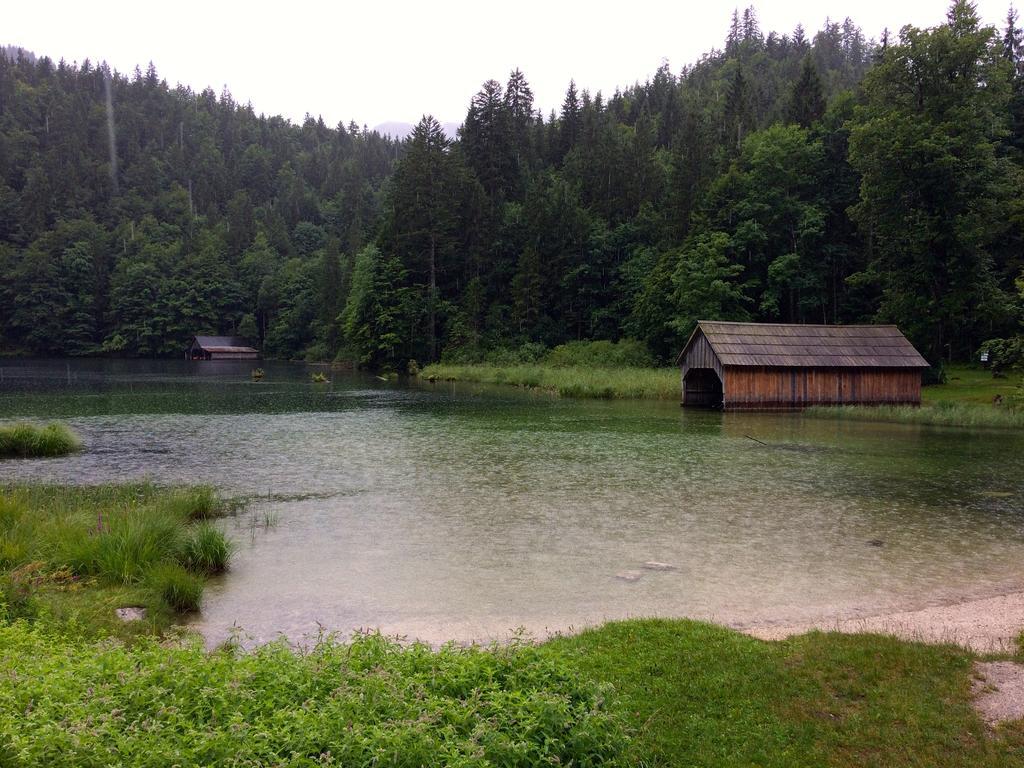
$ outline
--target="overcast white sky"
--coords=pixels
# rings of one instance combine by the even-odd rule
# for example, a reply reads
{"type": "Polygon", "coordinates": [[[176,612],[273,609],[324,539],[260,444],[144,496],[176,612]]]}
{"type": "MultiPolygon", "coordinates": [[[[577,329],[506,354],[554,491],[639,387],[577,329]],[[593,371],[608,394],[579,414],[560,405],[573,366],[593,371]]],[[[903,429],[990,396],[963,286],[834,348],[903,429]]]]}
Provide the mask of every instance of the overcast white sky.
{"type": "MultiPolygon", "coordinates": [[[[105,60],[122,73],[154,61],[161,76],[173,85],[180,82],[196,88],[228,86],[237,101],[252,103],[256,111],[301,120],[306,112],[321,116],[331,125],[352,120],[371,126],[389,120],[415,122],[428,111],[443,121],[461,122],[472,95],[488,77],[504,82],[512,67],[523,69],[545,114],[559,105],[570,77],[582,88],[606,92],[647,79],[665,58],[675,72],[712,47],[721,47],[735,2],[702,2],[510,0],[503,2],[419,2],[362,0],[358,3],[293,1],[278,3],[178,0],[174,3],[120,2],[21,2],[6,0],[0,22],[0,41],[68,61],[105,60]]],[[[756,5],[763,31],[789,32],[800,22],[812,34],[827,19],[851,16],[869,38],[905,25],[932,26],[944,20],[946,0],[777,0],[756,5]]],[[[979,13],[986,22],[1002,26],[1008,0],[978,0],[979,13]]]]}

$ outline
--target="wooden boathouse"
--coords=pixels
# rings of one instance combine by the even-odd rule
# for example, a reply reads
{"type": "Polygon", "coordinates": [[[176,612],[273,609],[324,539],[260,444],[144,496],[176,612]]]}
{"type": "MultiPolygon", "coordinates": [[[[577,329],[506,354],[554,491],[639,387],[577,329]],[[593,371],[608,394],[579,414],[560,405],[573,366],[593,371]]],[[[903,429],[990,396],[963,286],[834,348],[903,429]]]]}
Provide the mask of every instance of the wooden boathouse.
{"type": "Polygon", "coordinates": [[[920,404],[921,374],[929,365],[895,325],[816,325],[745,323],[717,321],[700,321],[677,359],[681,371],[682,405],[740,410],[797,409],[813,405],[866,404],[920,404]]]}
{"type": "Polygon", "coordinates": [[[206,336],[198,335],[193,337],[185,352],[185,359],[190,360],[245,359],[257,359],[260,355],[256,349],[248,345],[247,341],[239,337],[223,336],[206,336]]]}

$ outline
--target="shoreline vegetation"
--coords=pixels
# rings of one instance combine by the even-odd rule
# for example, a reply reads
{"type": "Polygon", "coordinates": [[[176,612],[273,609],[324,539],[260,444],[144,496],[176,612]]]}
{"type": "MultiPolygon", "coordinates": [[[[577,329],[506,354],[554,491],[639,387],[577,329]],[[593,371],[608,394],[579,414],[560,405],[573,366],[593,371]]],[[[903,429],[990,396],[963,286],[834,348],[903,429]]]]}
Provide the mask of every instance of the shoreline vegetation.
{"type": "Polygon", "coordinates": [[[41,425],[23,422],[0,426],[0,459],[11,458],[40,458],[64,456],[82,449],[82,444],[77,435],[65,425],[57,422],[41,425]]]}
{"type": "Polygon", "coordinates": [[[570,397],[592,399],[676,399],[681,395],[678,369],[654,368],[557,367],[535,363],[507,365],[479,364],[432,364],[424,367],[418,377],[429,382],[460,382],[482,384],[508,385],[529,390],[536,390],[561,397],[570,397]]]}
{"type": "MultiPolygon", "coordinates": [[[[246,651],[235,641],[208,652],[197,635],[175,627],[182,611],[196,607],[199,597],[178,603],[176,578],[200,588],[206,576],[226,568],[231,546],[209,520],[231,510],[210,488],[167,488],[138,484],[71,488],[37,485],[0,486],[0,757],[0,762],[24,766],[108,764],[156,765],[251,764],[426,766],[639,765],[865,765],[1004,766],[1024,751],[1024,720],[988,729],[971,704],[974,662],[983,656],[950,644],[931,645],[870,634],[809,633],[769,642],[720,626],[687,620],[650,619],[615,622],[537,643],[518,635],[505,645],[430,648],[364,632],[344,640],[325,634],[307,649],[279,641],[246,651]],[[113,612],[120,606],[146,607],[145,619],[123,623],[113,612]]],[[[1014,650],[999,658],[1020,659],[1014,650]]]]}
{"type": "Polygon", "coordinates": [[[803,412],[810,417],[843,420],[871,421],[938,426],[1024,429],[1024,410],[1013,408],[942,400],[934,403],[924,403],[920,406],[898,406],[890,405],[868,406],[815,406],[807,409],[803,412]]]}
{"type": "MultiPolygon", "coordinates": [[[[490,363],[450,364],[440,363],[426,366],[418,374],[419,379],[430,383],[451,382],[512,386],[556,396],[589,399],[643,399],[678,400],[680,396],[679,370],[674,368],[561,365],[541,361],[529,363],[496,364],[490,363]]],[[[875,421],[944,426],[1013,428],[1024,428],[1024,409],[1013,405],[1018,392],[1015,379],[996,378],[988,371],[965,366],[952,366],[946,383],[926,386],[922,389],[922,406],[813,406],[802,411],[805,415],[816,418],[875,421]],[[997,396],[1002,399],[1002,406],[992,404],[997,396]]]]}
{"type": "Polygon", "coordinates": [[[228,509],[209,487],[167,489],[148,484],[105,485],[80,487],[35,484],[0,486],[0,615],[10,620],[25,619],[59,623],[89,637],[112,635],[123,639],[164,631],[182,614],[199,608],[206,577],[227,570],[233,549],[225,534],[210,521],[228,509]],[[143,619],[124,622],[116,615],[116,609],[138,609],[143,619]]]}

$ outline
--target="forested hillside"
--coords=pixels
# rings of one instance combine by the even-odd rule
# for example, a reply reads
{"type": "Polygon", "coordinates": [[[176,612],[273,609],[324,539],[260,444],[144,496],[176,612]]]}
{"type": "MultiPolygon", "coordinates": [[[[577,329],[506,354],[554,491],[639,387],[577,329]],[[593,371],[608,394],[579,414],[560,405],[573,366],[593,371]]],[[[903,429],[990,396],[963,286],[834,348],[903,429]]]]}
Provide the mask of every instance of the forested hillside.
{"type": "Polygon", "coordinates": [[[644,83],[607,96],[570,83],[558,113],[539,114],[524,73],[486,82],[472,99],[457,141],[448,140],[436,120],[427,116],[401,144],[351,125],[331,128],[309,117],[302,126],[259,115],[224,94],[170,88],[153,69],[124,77],[101,67],[0,56],[0,339],[5,354],[178,354],[193,332],[230,332],[249,336],[273,356],[354,359],[368,366],[404,369],[409,360],[466,359],[580,339],[640,338],[662,359],[670,359],[699,318],[805,322],[897,322],[931,360],[968,357],[983,339],[1019,333],[1024,221],[1024,51],[1012,12],[1003,31],[983,27],[969,2],[952,5],[945,25],[867,40],[853,22],[829,23],[816,33],[763,33],[752,8],[734,15],[723,45],[676,73],[666,63],[644,83]]]}

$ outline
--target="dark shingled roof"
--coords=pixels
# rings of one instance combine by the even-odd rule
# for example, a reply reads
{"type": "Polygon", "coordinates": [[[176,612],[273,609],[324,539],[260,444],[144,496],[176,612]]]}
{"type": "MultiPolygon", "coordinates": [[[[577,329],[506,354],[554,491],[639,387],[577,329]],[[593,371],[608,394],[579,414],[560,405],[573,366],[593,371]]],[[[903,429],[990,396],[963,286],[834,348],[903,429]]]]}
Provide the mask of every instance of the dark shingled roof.
{"type": "MultiPolygon", "coordinates": [[[[715,321],[700,321],[698,325],[722,364],[728,366],[805,367],[926,368],[928,364],[895,325],[819,325],[746,323],[715,321]]],[[[696,329],[685,347],[690,345],[696,334],[696,329]]]]}
{"type": "Polygon", "coordinates": [[[249,345],[245,339],[240,337],[222,336],[202,336],[198,335],[194,337],[194,343],[203,349],[209,352],[256,352],[257,350],[249,345]]]}

